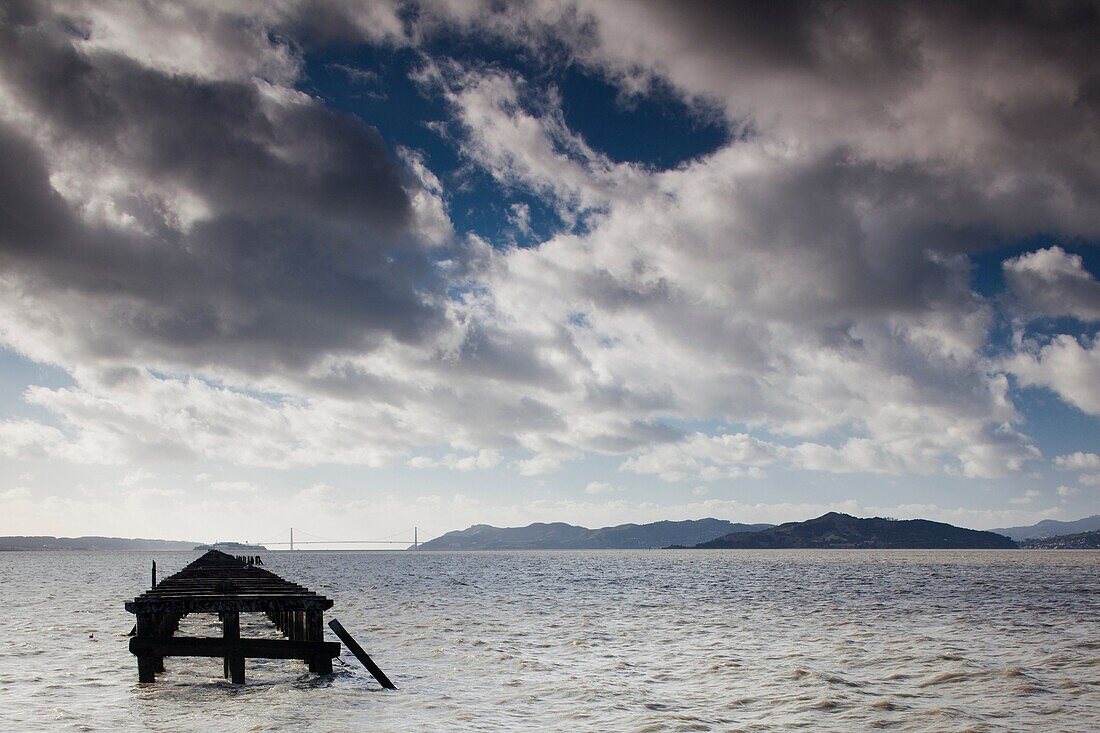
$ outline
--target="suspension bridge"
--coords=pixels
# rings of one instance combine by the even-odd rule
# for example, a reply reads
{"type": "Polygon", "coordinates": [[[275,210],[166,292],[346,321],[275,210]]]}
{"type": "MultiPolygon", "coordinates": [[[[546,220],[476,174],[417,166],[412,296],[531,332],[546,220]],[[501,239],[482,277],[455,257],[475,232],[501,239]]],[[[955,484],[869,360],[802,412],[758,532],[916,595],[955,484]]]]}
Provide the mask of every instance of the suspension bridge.
{"type": "Polygon", "coordinates": [[[382,545],[402,545],[417,549],[421,543],[420,537],[425,535],[427,539],[432,539],[436,536],[428,534],[418,527],[415,526],[384,537],[358,540],[336,539],[318,536],[298,528],[289,528],[278,533],[270,539],[257,543],[266,547],[285,547],[292,551],[303,546],[357,546],[366,547],[382,545]],[[297,531],[299,539],[294,539],[297,531]]]}

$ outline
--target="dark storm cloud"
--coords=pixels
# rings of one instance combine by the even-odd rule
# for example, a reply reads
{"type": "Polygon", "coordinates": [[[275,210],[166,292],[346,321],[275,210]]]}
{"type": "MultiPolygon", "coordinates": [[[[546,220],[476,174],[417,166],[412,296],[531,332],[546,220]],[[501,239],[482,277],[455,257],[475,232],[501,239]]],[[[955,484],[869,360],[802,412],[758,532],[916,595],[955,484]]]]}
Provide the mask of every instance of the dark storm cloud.
{"type": "MultiPolygon", "coordinates": [[[[159,222],[170,238],[160,238],[84,223],[50,186],[42,155],[24,138],[0,125],[0,156],[13,164],[0,169],[0,265],[18,269],[31,296],[46,295],[50,290],[75,291],[97,301],[107,322],[78,336],[83,348],[98,358],[167,357],[182,364],[203,365],[225,364],[260,372],[284,366],[305,367],[318,353],[369,350],[376,339],[386,334],[412,342],[437,325],[438,316],[412,285],[426,265],[414,257],[398,262],[360,243],[352,232],[282,217],[262,222],[222,216],[201,222],[182,234],[159,222]]],[[[155,218],[156,212],[146,206],[145,216],[155,218]]]]}
{"type": "Polygon", "coordinates": [[[100,153],[133,171],[163,181],[176,181],[195,190],[215,210],[262,218],[290,210],[298,215],[335,216],[381,224],[402,225],[410,208],[395,165],[377,131],[350,117],[340,115],[314,103],[266,104],[255,85],[229,81],[211,81],[181,74],[169,75],[110,52],[82,53],[72,46],[71,38],[56,29],[35,26],[5,30],[4,74],[27,104],[53,125],[59,138],[96,146],[100,153]]]}
{"type": "MultiPolygon", "coordinates": [[[[1096,38],[1100,37],[1100,4],[1092,0],[991,2],[703,2],[644,2],[632,11],[629,4],[610,10],[599,3],[579,3],[601,17],[598,42],[581,56],[624,78],[645,73],[669,78],[684,92],[719,97],[732,115],[748,115],[764,127],[795,132],[807,144],[843,142],[859,150],[894,132],[902,145],[895,155],[944,153],[985,171],[1007,165],[1095,198],[1100,192],[1097,90],[1100,85],[1096,38]],[[654,30],[639,42],[626,32],[641,22],[654,30]],[[633,23],[614,23],[614,14],[632,15],[633,23]]],[[[890,157],[890,150],[877,150],[871,155],[890,157]]]]}
{"type": "Polygon", "coordinates": [[[39,124],[25,131],[0,123],[0,267],[18,274],[22,295],[76,307],[73,338],[88,355],[98,358],[141,358],[193,366],[226,365],[261,373],[287,366],[302,367],[326,353],[369,351],[383,336],[414,343],[440,325],[426,257],[408,230],[411,208],[404,185],[415,185],[392,157],[376,131],[356,119],[331,112],[311,99],[267,100],[256,85],[161,72],[114,53],[79,51],[69,30],[49,17],[33,24],[28,11],[0,27],[4,47],[0,77],[39,124]],[[51,170],[48,152],[62,156],[80,177],[94,180],[101,166],[129,179],[126,190],[110,194],[113,208],[138,226],[122,227],[84,217],[51,185],[51,173],[73,174],[73,169],[51,170]],[[181,225],[167,198],[180,190],[201,201],[205,212],[188,226],[181,225]]]}
{"type": "Polygon", "coordinates": [[[30,252],[39,247],[55,247],[73,227],[73,218],[66,204],[49,183],[49,172],[39,151],[31,142],[4,124],[0,126],[0,184],[0,251],[30,252]]]}

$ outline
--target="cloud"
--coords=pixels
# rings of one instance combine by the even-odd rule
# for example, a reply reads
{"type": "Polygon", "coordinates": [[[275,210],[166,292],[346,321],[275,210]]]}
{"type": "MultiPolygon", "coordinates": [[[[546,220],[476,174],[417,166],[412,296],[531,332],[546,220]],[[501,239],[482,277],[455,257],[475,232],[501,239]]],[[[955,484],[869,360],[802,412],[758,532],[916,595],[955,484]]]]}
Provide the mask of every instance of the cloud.
{"type": "Polygon", "coordinates": [[[26,500],[31,498],[33,494],[29,488],[21,486],[0,492],[0,499],[7,501],[26,500]]]}
{"type": "Polygon", "coordinates": [[[1100,338],[1084,338],[1080,340],[1070,335],[1062,334],[1055,336],[1043,345],[1031,342],[1009,359],[1006,366],[1024,386],[1049,388],[1069,404],[1090,415],[1100,415],[1100,395],[1095,388],[1100,382],[1100,338]]]}
{"type": "Polygon", "coordinates": [[[547,453],[541,453],[530,458],[517,461],[513,464],[514,468],[523,476],[539,476],[554,472],[560,468],[562,464],[569,457],[547,453]]]}
{"type": "Polygon", "coordinates": [[[621,488],[607,482],[597,481],[592,481],[587,484],[585,488],[585,493],[591,495],[611,493],[622,491],[621,488]]]}
{"type": "Polygon", "coordinates": [[[1049,317],[1072,316],[1085,321],[1100,321],[1100,282],[1084,268],[1082,257],[1068,253],[1060,247],[1055,246],[1029,253],[1007,260],[1003,265],[1008,284],[1025,313],[1049,317]]]}
{"type": "MultiPolygon", "coordinates": [[[[1086,471],[1078,476],[1078,482],[1087,486],[1100,486],[1100,455],[1079,451],[1071,454],[1058,456],[1053,460],[1054,465],[1063,470],[1086,471]]],[[[1059,488],[1059,493],[1063,496],[1070,496],[1074,492],[1080,492],[1075,487],[1070,493],[1062,494],[1059,488]]]]}
{"type": "Polygon", "coordinates": [[[64,444],[65,439],[62,433],[55,428],[29,420],[0,420],[0,450],[8,457],[21,458],[47,457],[64,444]]]}
{"type": "Polygon", "coordinates": [[[1055,457],[1053,462],[1058,468],[1069,470],[1096,469],[1100,470],[1100,455],[1092,453],[1078,451],[1074,453],[1055,457]]]}
{"type": "MultiPolygon", "coordinates": [[[[589,174],[589,184],[553,194],[560,200],[573,201],[581,190],[606,203],[585,234],[560,233],[536,249],[512,249],[491,257],[484,310],[540,339],[567,322],[572,343],[598,378],[622,396],[636,401],[661,399],[660,412],[685,418],[718,417],[803,436],[846,426],[873,445],[886,439],[917,443],[926,434],[951,443],[939,453],[955,452],[968,475],[991,475],[1018,468],[1036,452],[1011,426],[1020,420],[1007,397],[1005,381],[979,359],[991,316],[989,305],[970,290],[966,260],[901,246],[910,239],[907,216],[899,216],[900,230],[891,223],[893,198],[881,195],[884,188],[920,186],[920,175],[899,178],[871,163],[833,154],[797,159],[742,143],[681,169],[652,176],[643,184],[602,186],[603,178],[631,182],[635,173],[625,165],[589,174]],[[859,209],[850,197],[875,196],[875,209],[859,209]],[[801,202],[793,215],[785,206],[792,200],[801,202]],[[967,436],[946,427],[963,423],[967,436]]],[[[506,165],[508,179],[539,189],[552,166],[514,163],[556,156],[572,173],[563,180],[583,178],[573,162],[549,142],[553,111],[516,112],[518,98],[508,95],[503,119],[514,122],[524,113],[526,136],[493,136],[493,145],[518,145],[506,155],[477,137],[460,141],[466,154],[492,171],[506,165]]],[[[457,108],[468,129],[476,129],[496,95],[457,108]]],[[[466,70],[463,95],[481,89],[466,70]]],[[[925,463],[940,458],[926,451],[925,463]]]]}
{"type": "Polygon", "coordinates": [[[223,459],[235,464],[281,468],[326,463],[380,465],[407,450],[408,443],[417,441],[412,430],[399,431],[383,410],[319,398],[304,400],[232,390],[192,378],[166,378],[135,369],[87,375],[77,387],[54,389],[31,387],[26,400],[55,414],[64,424],[65,431],[30,421],[3,424],[12,434],[8,450],[91,463],[131,463],[139,461],[192,461],[200,457],[223,459]]]}
{"type": "Polygon", "coordinates": [[[1063,500],[1068,499],[1081,494],[1081,490],[1076,487],[1062,485],[1062,486],[1057,487],[1056,492],[1063,500]]]}
{"type": "MultiPolygon", "coordinates": [[[[11,51],[0,60],[0,89],[13,104],[0,123],[0,151],[11,164],[0,177],[0,190],[11,205],[0,212],[0,246],[6,340],[29,356],[63,365],[110,361],[205,369],[231,368],[254,375],[304,368],[329,353],[363,353],[387,338],[416,343],[444,323],[423,273],[427,264],[415,223],[414,199],[430,198],[387,148],[376,130],[290,88],[255,79],[220,79],[156,69],[118,49],[108,50],[64,29],[57,18],[46,15],[3,31],[11,51]],[[47,345],[38,335],[46,325],[56,330],[47,345]]],[[[94,13],[87,36],[94,39],[103,13],[94,13]]],[[[200,45],[218,44],[220,36],[195,38],[200,45]]]]}
{"type": "MultiPolygon", "coordinates": [[[[77,3],[65,22],[47,8],[32,8],[3,29],[9,52],[0,61],[0,201],[0,340],[30,358],[60,365],[74,377],[72,387],[29,389],[27,399],[54,422],[6,421],[5,453],[100,462],[211,459],[278,468],[333,463],[375,466],[399,460],[463,470],[501,461],[501,450],[521,456],[508,464],[524,475],[543,475],[591,451],[620,455],[625,469],[677,481],[759,476],[772,468],[913,475],[997,476],[1021,470],[1039,455],[1012,400],[1008,371],[1026,385],[1048,386],[1091,414],[1095,343],[1066,336],[1030,344],[1003,364],[985,356],[999,305],[971,289],[972,255],[1016,236],[1089,237],[1100,233],[1100,164],[1091,153],[1097,98],[1091,80],[1093,22],[1061,9],[881,9],[872,3],[784,5],[760,14],[643,3],[426,4],[413,17],[388,4],[181,5],[179,11],[77,3]],[[537,73],[434,56],[431,39],[465,31],[499,44],[558,51],[632,98],[680,97],[701,114],[719,114],[733,134],[719,149],[665,170],[613,160],[568,126],[562,97],[537,73]],[[302,48],[337,40],[419,46],[421,90],[443,102],[448,116],[435,125],[465,164],[447,177],[411,148],[391,149],[372,126],[306,94],[302,48]],[[453,229],[447,190],[476,168],[504,191],[521,191],[558,214],[559,230],[527,247],[497,246],[453,229]],[[686,435],[677,426],[702,422],[744,426],[686,435]]],[[[1053,247],[1006,262],[1005,274],[1021,303],[1050,311],[1041,284],[1073,296],[1073,313],[1089,313],[1093,284],[1080,261],[1053,247]]],[[[510,229],[526,231],[531,211],[513,208],[510,229]]]]}
{"type": "Polygon", "coordinates": [[[155,475],[151,472],[144,469],[137,469],[126,474],[126,476],[119,482],[124,486],[133,486],[155,478],[155,475]]]}
{"type": "MultiPolygon", "coordinates": [[[[564,220],[574,222],[592,210],[605,206],[609,197],[627,195],[633,184],[644,184],[632,167],[615,165],[604,155],[596,151],[566,125],[556,93],[547,98],[529,87],[519,74],[490,67],[466,67],[454,62],[427,64],[418,77],[422,85],[441,94],[452,110],[452,121],[444,129],[449,137],[459,142],[461,151],[505,188],[530,192],[553,206],[564,220]]],[[[524,227],[524,216],[513,210],[512,218],[520,228],[524,227]]]]}
{"type": "Polygon", "coordinates": [[[986,444],[960,448],[955,442],[959,436],[908,436],[896,442],[851,438],[838,447],[812,442],[804,442],[793,445],[762,441],[744,433],[709,436],[699,432],[682,441],[645,449],[623,462],[619,469],[644,474],[656,474],[666,481],[713,480],[729,478],[763,478],[766,468],[773,466],[838,473],[878,473],[900,475],[929,475],[937,473],[958,473],[971,477],[995,477],[1021,471],[1026,461],[1040,457],[1038,451],[1029,445],[1025,438],[1006,426],[1000,432],[978,438],[987,440],[986,444]]]}
{"type": "Polygon", "coordinates": [[[245,481],[212,481],[207,484],[208,488],[216,492],[232,493],[255,494],[261,493],[261,488],[253,483],[245,481]]]}
{"type": "Polygon", "coordinates": [[[493,468],[501,462],[502,458],[498,451],[484,449],[470,455],[448,454],[438,460],[425,456],[417,456],[410,459],[406,464],[413,468],[433,468],[440,467],[452,470],[467,471],[493,468]]]}
{"type": "Polygon", "coordinates": [[[666,481],[705,480],[716,480],[720,478],[763,477],[763,468],[776,462],[780,448],[745,434],[724,435],[711,437],[698,432],[679,443],[663,445],[643,452],[639,455],[629,458],[621,464],[620,470],[644,474],[656,474],[666,481]]]}
{"type": "MultiPolygon", "coordinates": [[[[1093,36],[1098,22],[1088,3],[1024,3],[995,11],[974,4],[935,9],[924,3],[814,2],[778,4],[749,13],[725,3],[629,3],[584,0],[503,6],[479,2],[446,3],[423,9],[413,28],[418,37],[460,32],[500,41],[557,59],[562,55],[613,82],[628,97],[673,93],[707,111],[717,107],[740,138],[776,146],[792,156],[839,148],[860,159],[884,161],[902,177],[936,170],[947,174],[934,239],[966,243],[966,221],[1030,227],[1037,216],[1056,229],[1085,225],[1095,233],[1099,218],[1085,201],[1096,191],[1100,167],[1093,156],[1081,155],[1091,143],[1097,97],[1091,82],[1093,36]],[[1072,191],[1086,192],[1086,199],[1075,199],[1072,191]]],[[[908,216],[916,221],[926,209],[915,205],[908,216]]]]}
{"type": "Polygon", "coordinates": [[[1040,491],[1032,489],[1033,490],[1028,490],[1021,496],[1009,500],[1011,504],[1030,504],[1035,502],[1041,495],[1040,491]]]}

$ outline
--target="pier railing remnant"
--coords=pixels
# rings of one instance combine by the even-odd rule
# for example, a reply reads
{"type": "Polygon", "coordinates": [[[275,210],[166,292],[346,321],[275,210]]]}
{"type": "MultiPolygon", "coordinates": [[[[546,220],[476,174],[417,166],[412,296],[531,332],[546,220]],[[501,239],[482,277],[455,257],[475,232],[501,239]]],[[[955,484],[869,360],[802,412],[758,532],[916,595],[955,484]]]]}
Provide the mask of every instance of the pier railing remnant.
{"type": "Polygon", "coordinates": [[[154,587],[125,605],[126,610],[136,615],[135,635],[130,639],[130,651],[137,657],[139,682],[154,682],[156,673],[164,671],[163,658],[170,656],[223,657],[223,673],[237,685],[245,682],[245,658],[299,659],[308,663],[310,671],[317,674],[332,673],[332,659],[340,655],[340,643],[324,641],[323,612],[333,607],[333,601],[250,563],[216,550],[210,550],[176,574],[154,582],[154,587]],[[182,617],[192,613],[218,614],[223,624],[223,638],[174,637],[182,617]],[[263,612],[287,639],[241,639],[240,634],[240,613],[263,612]]]}

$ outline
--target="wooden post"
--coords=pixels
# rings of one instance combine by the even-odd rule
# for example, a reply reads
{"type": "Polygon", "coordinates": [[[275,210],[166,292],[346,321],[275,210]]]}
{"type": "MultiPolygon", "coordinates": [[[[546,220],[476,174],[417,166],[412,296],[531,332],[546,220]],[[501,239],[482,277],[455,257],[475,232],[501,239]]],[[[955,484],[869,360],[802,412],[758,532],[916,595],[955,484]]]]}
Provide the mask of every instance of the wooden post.
{"type": "MultiPolygon", "coordinates": [[[[154,617],[154,636],[161,637],[169,636],[167,628],[167,617],[163,614],[156,614],[154,617]]],[[[154,669],[155,673],[163,673],[165,670],[163,656],[156,656],[154,669]]]]}
{"type": "Polygon", "coordinates": [[[303,612],[299,611],[288,611],[288,622],[287,635],[290,640],[295,641],[299,641],[304,640],[303,627],[303,612]]]}
{"type": "Polygon", "coordinates": [[[138,655],[138,674],[140,683],[152,683],[156,681],[155,677],[156,657],[149,655],[138,655]]]}
{"type": "MultiPolygon", "coordinates": [[[[324,641],[323,620],[323,612],[319,610],[305,611],[305,641],[324,641]]],[[[331,674],[332,670],[331,658],[322,656],[309,660],[309,671],[316,674],[331,674]]]]}
{"type": "Polygon", "coordinates": [[[152,561],[151,580],[151,588],[155,589],[157,585],[157,569],[155,560],[152,561]]]}
{"type": "MultiPolygon", "coordinates": [[[[154,683],[157,664],[157,659],[154,655],[143,654],[138,656],[138,674],[140,683],[154,683]]],[[[152,614],[139,613],[136,617],[136,636],[152,636],[155,625],[152,614]]]]}
{"type": "MultiPolygon", "coordinates": [[[[245,657],[239,653],[230,653],[225,658],[225,666],[233,684],[245,684],[245,657]]],[[[240,624],[238,611],[224,611],[223,637],[227,643],[240,640],[240,624]]]]}
{"type": "Polygon", "coordinates": [[[348,647],[364,666],[380,684],[384,689],[396,689],[396,687],[355,640],[344,628],[337,619],[330,619],[329,626],[348,647]]]}

